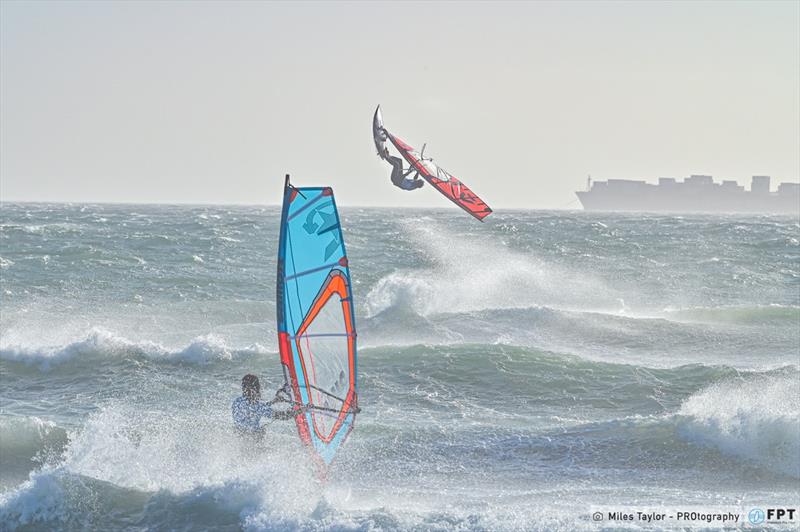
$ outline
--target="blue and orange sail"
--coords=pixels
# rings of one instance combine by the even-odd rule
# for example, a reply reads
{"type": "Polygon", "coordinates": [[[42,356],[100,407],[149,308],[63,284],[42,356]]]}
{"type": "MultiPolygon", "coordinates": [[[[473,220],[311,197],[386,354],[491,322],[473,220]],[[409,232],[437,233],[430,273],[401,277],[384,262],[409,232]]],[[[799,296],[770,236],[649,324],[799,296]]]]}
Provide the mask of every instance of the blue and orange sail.
{"type": "Polygon", "coordinates": [[[277,293],[277,313],[280,356],[287,384],[295,405],[308,405],[308,411],[295,417],[300,438],[311,450],[318,465],[327,468],[353,428],[358,407],[357,400],[357,362],[355,318],[348,261],[334,196],[331,187],[292,187],[287,176],[284,191],[278,258],[277,293]]]}

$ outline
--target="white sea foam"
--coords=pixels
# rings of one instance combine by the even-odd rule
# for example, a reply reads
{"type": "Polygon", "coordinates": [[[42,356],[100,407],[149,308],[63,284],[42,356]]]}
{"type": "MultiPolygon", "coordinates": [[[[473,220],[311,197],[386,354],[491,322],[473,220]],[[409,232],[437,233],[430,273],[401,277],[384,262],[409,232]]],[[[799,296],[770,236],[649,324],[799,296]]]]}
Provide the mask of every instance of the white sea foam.
{"type": "Polygon", "coordinates": [[[679,435],[690,441],[715,448],[726,454],[746,459],[771,471],[800,478],[800,382],[795,374],[788,376],[773,376],[763,375],[745,380],[729,380],[715,384],[689,398],[682,406],[678,414],[685,418],[679,425],[679,435]]]}
{"type": "Polygon", "coordinates": [[[67,361],[130,356],[140,356],[159,361],[196,363],[201,364],[221,360],[230,360],[237,356],[270,352],[259,344],[255,344],[239,349],[231,348],[222,337],[212,334],[196,337],[185,347],[178,349],[171,349],[159,343],[148,341],[133,341],[102,328],[95,327],[90,330],[85,338],[60,346],[36,346],[15,344],[5,340],[0,343],[0,359],[40,366],[44,370],[67,361]]]}
{"type": "Polygon", "coordinates": [[[31,474],[29,479],[16,489],[12,491],[0,494],[0,524],[5,524],[0,528],[5,529],[6,525],[12,530],[22,526],[29,525],[44,521],[57,521],[64,517],[64,504],[65,494],[58,477],[52,470],[45,470],[31,474]]]}
{"type": "Polygon", "coordinates": [[[314,491],[317,485],[310,467],[304,467],[307,451],[301,447],[292,428],[287,426],[285,431],[275,430],[268,446],[252,448],[252,441],[240,439],[215,411],[198,418],[196,409],[189,416],[169,415],[119,402],[109,404],[90,416],[83,426],[72,433],[62,461],[57,465],[32,472],[28,480],[0,497],[0,530],[28,525],[66,523],[75,527],[87,501],[105,508],[114,508],[117,513],[124,512],[125,491],[131,490],[152,494],[147,503],[148,514],[154,516],[167,509],[162,518],[178,523],[199,504],[214,509],[208,517],[213,520],[220,513],[244,514],[264,512],[270,506],[289,512],[310,513],[314,491]]]}
{"type": "Polygon", "coordinates": [[[265,481],[274,475],[314,479],[311,469],[300,466],[308,460],[295,460],[293,456],[282,456],[279,461],[270,456],[282,448],[288,453],[301,453],[300,458],[306,458],[305,450],[299,444],[291,427],[280,425],[271,430],[269,441],[260,448],[251,449],[252,441],[243,440],[235,434],[228,421],[229,409],[216,409],[212,412],[194,412],[189,416],[165,416],[159,411],[144,411],[122,403],[108,405],[90,417],[82,429],[74,434],[65,456],[64,465],[70,472],[113,483],[118,486],[147,491],[169,490],[174,493],[185,492],[201,486],[216,485],[231,481],[251,481],[255,483],[265,481]],[[129,464],[138,464],[134,471],[129,464]]]}

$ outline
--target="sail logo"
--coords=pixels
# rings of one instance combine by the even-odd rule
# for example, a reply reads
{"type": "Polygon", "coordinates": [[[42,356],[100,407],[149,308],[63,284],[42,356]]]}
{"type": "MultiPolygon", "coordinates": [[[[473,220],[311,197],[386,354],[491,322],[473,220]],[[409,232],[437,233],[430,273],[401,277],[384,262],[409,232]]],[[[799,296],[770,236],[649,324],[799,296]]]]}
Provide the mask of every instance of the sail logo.
{"type": "Polygon", "coordinates": [[[335,230],[340,226],[335,212],[324,212],[327,207],[333,207],[333,201],[328,201],[317,206],[309,212],[303,225],[304,230],[309,234],[322,235],[326,233],[331,236],[331,240],[325,248],[325,260],[329,259],[339,246],[339,232],[335,230]]]}

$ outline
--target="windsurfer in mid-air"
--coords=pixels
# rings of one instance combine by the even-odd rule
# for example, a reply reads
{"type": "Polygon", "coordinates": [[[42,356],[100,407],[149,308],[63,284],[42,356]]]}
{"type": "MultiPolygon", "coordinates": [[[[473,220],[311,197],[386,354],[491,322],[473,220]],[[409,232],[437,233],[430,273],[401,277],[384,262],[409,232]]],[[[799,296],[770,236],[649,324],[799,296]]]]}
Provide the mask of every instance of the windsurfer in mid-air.
{"type": "Polygon", "coordinates": [[[261,424],[261,418],[277,420],[290,420],[306,411],[305,407],[288,410],[273,410],[272,405],[282,400],[276,394],[276,399],[267,402],[261,401],[260,383],[257,376],[248,373],[242,380],[242,395],[234,400],[232,407],[232,415],[235,427],[240,433],[262,437],[264,428],[261,424]]]}
{"type": "Polygon", "coordinates": [[[436,190],[478,220],[482,220],[492,213],[492,209],[465,184],[433,162],[433,159],[424,157],[425,144],[418,153],[414,147],[408,144],[384,127],[380,105],[378,106],[373,116],[372,126],[373,140],[378,155],[393,167],[391,180],[394,185],[404,190],[412,190],[422,187],[426,181],[436,190]],[[389,155],[388,146],[389,142],[402,157],[394,157],[389,155]],[[410,167],[404,174],[403,170],[403,160],[407,161],[410,167]],[[412,172],[416,172],[413,178],[408,177],[412,172]]]}

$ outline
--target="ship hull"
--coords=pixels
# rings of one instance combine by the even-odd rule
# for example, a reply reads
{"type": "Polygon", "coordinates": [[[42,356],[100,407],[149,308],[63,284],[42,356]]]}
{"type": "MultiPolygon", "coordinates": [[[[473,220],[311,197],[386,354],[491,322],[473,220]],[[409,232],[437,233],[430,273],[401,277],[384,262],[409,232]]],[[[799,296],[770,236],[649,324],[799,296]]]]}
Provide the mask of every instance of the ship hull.
{"type": "Polygon", "coordinates": [[[750,193],[728,194],[717,191],[691,190],[666,193],[651,185],[645,185],[651,189],[639,186],[639,190],[621,191],[606,191],[600,190],[580,191],[576,193],[585,211],[652,212],[744,213],[755,213],[800,215],[800,194],[778,194],[774,193],[759,195],[750,193]]]}

